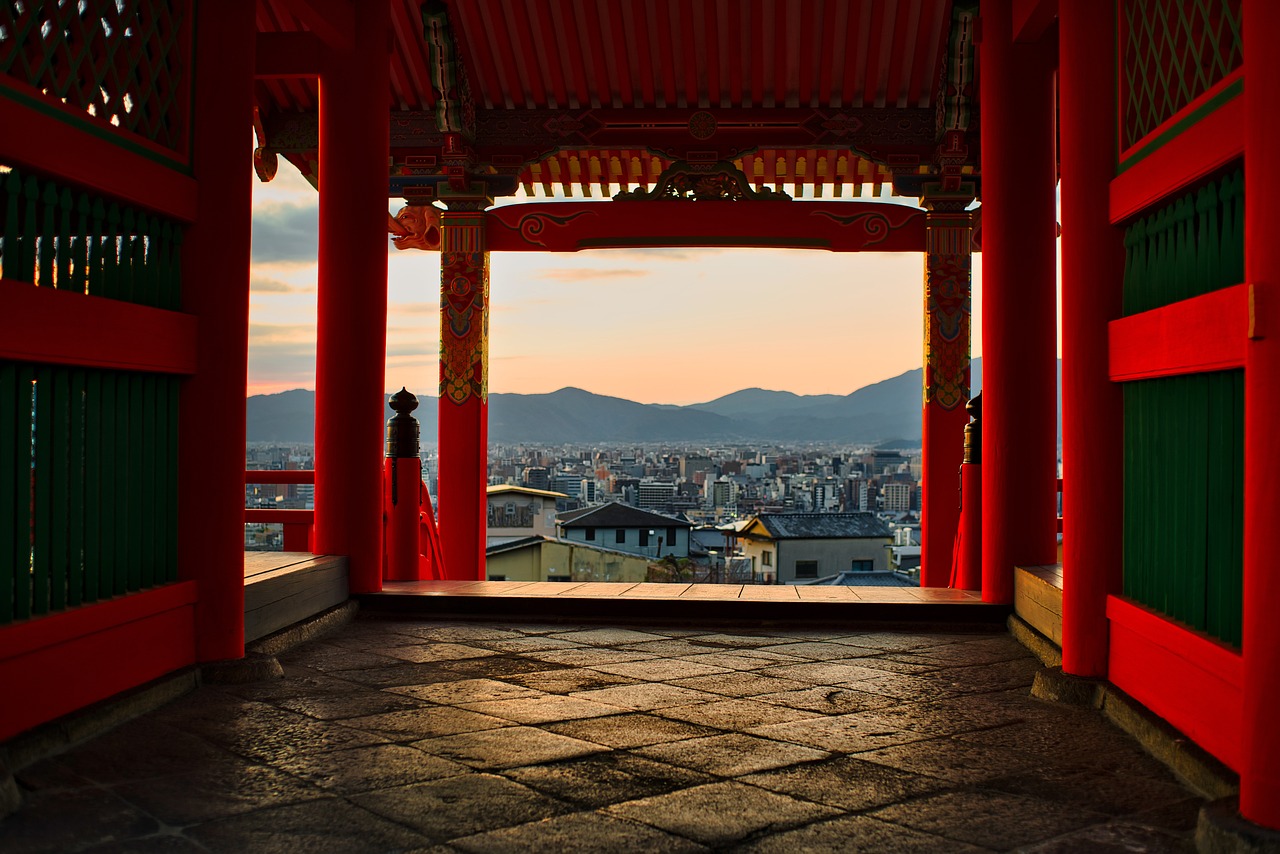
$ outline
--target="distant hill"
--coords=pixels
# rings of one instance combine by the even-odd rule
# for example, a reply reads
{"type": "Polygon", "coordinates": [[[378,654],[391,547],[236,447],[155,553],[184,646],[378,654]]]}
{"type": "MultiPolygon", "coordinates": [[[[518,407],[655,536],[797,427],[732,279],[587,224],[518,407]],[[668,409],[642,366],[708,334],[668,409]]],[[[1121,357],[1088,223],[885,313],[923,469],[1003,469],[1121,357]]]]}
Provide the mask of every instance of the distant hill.
{"type": "MultiPolygon", "coordinates": [[[[489,436],[491,441],[565,443],[600,441],[723,441],[727,440],[818,441],[873,444],[887,442],[897,447],[918,447],[920,436],[922,369],[916,369],[859,389],[848,395],[805,395],[755,388],[742,390],[705,403],[688,406],[644,404],[567,387],[548,394],[491,394],[489,400],[489,436]]],[[[247,441],[312,443],[314,428],[314,392],[300,389],[269,395],[250,396],[247,401],[247,441]]],[[[417,415],[425,442],[437,441],[437,398],[421,397],[417,415]]],[[[975,393],[982,388],[982,360],[973,361],[972,378],[975,393]]],[[[1059,362],[1059,411],[1061,367],[1059,362]]]]}

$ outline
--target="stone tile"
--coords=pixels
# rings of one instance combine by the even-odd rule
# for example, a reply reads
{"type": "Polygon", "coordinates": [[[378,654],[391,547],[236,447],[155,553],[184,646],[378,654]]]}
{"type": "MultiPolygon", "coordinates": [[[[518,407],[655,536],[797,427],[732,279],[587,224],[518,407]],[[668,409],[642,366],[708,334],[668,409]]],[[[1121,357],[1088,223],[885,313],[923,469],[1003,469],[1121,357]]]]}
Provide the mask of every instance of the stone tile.
{"type": "Polygon", "coordinates": [[[881,653],[888,653],[924,649],[944,645],[969,638],[965,636],[953,636],[942,634],[883,632],[872,631],[852,633],[830,638],[829,642],[861,647],[881,653]]]}
{"type": "Polygon", "coordinates": [[[857,753],[930,738],[927,734],[901,728],[884,729],[869,725],[856,714],[850,714],[817,718],[750,728],[747,732],[761,737],[803,745],[838,753],[857,753]]]}
{"type": "Polygon", "coordinates": [[[952,787],[952,783],[935,778],[905,772],[852,757],[841,756],[818,762],[756,773],[738,778],[740,782],[749,783],[777,792],[850,811],[859,811],[908,799],[922,794],[952,787]]]}
{"type": "Polygon", "coordinates": [[[384,820],[365,810],[337,798],[326,799],[263,810],[210,822],[186,829],[185,833],[210,851],[231,854],[276,854],[280,852],[305,852],[309,854],[364,854],[421,846],[428,840],[398,823],[384,820]]]}
{"type": "Polygon", "coordinates": [[[1071,805],[1112,816],[1128,816],[1175,806],[1187,800],[1188,791],[1169,778],[1168,782],[1141,776],[1134,776],[1103,771],[1080,771],[1073,767],[1041,765],[1025,773],[999,777],[984,782],[984,788],[1071,805]]]}
{"type": "Polygon", "coordinates": [[[693,640],[682,638],[664,638],[655,641],[627,644],[627,651],[641,652],[660,657],[670,658],[702,654],[708,652],[712,649],[693,640]]]}
{"type": "Polygon", "coordinates": [[[573,696],[624,708],[638,710],[650,710],[720,699],[717,695],[684,687],[655,682],[643,682],[635,684],[605,688],[591,691],[577,692],[573,696]]]}
{"type": "Polygon", "coordinates": [[[872,674],[849,682],[839,683],[843,687],[848,687],[896,699],[902,702],[933,702],[940,701],[956,696],[959,692],[952,689],[948,683],[940,680],[929,680],[924,678],[925,674],[911,674],[893,673],[868,667],[863,669],[872,674]]]}
{"type": "Polygon", "coordinates": [[[883,671],[879,671],[856,664],[836,662],[814,662],[803,664],[794,664],[771,667],[757,671],[765,675],[805,682],[811,685],[824,685],[835,686],[859,682],[857,681],[883,676],[883,671]]]}
{"type": "Polygon", "coordinates": [[[746,632],[721,632],[700,634],[696,638],[697,642],[702,645],[732,649],[767,647],[778,644],[778,636],[768,633],[746,632]]]}
{"type": "Polygon", "coordinates": [[[302,696],[327,697],[347,693],[365,692],[369,686],[349,680],[349,671],[334,675],[304,666],[282,662],[284,678],[238,685],[222,685],[215,688],[210,686],[208,691],[197,691],[182,699],[197,698],[207,693],[263,702],[277,702],[282,699],[302,696]]]}
{"type": "Polygon", "coordinates": [[[205,723],[197,732],[201,737],[231,752],[250,759],[270,763],[300,754],[370,745],[387,741],[380,736],[347,727],[335,722],[320,721],[298,714],[263,705],[261,710],[255,710],[225,721],[205,723]]]}
{"type": "Polygon", "coordinates": [[[975,745],[992,745],[1005,748],[1036,760],[1037,764],[1048,762],[1081,770],[1102,770],[1138,776],[1155,776],[1160,779],[1168,779],[1168,772],[1128,737],[1118,732],[1096,714],[1085,717],[1066,716],[1056,724],[1044,722],[1028,722],[958,735],[956,739],[975,745]]]}
{"type": "Polygon", "coordinates": [[[627,709],[577,697],[570,697],[555,695],[546,695],[538,697],[521,698],[469,704],[466,709],[520,723],[537,724],[624,713],[627,709]]]}
{"type": "Polygon", "coordinates": [[[543,671],[507,676],[503,681],[523,686],[534,690],[557,694],[569,694],[625,685],[644,684],[629,678],[585,668],[579,669],[567,668],[557,670],[543,671]]]}
{"type": "Polygon", "coordinates": [[[543,729],[574,738],[614,748],[629,748],[718,734],[718,730],[647,714],[633,713],[603,718],[585,719],[555,724],[543,725],[543,729]]]}
{"type": "Polygon", "coordinates": [[[1045,842],[1020,849],[1021,854],[1072,854],[1086,850],[1092,854],[1131,854],[1135,852],[1148,852],[1152,854],[1192,854],[1197,849],[1192,839],[1160,829],[1142,825],[1120,822],[1092,826],[1045,842]]]}
{"type": "Polygon", "coordinates": [[[593,669],[638,679],[653,681],[664,681],[718,673],[730,672],[728,668],[692,663],[678,659],[655,659],[648,661],[639,661],[615,664],[592,665],[593,669]]]}
{"type": "Polygon", "coordinates": [[[1200,809],[1206,802],[1198,796],[1191,796],[1185,800],[1126,816],[1123,821],[1167,830],[1174,833],[1187,834],[1194,834],[1198,821],[1200,809]]]}
{"type": "Polygon", "coordinates": [[[234,762],[189,766],[178,776],[128,782],[114,787],[114,791],[127,801],[168,825],[183,826],[260,809],[316,799],[326,795],[322,790],[279,769],[236,759],[234,762]]]}
{"type": "Polygon", "coordinates": [[[1039,765],[1025,756],[989,746],[978,746],[948,738],[937,738],[929,740],[896,745],[862,753],[857,758],[917,774],[932,776],[958,783],[973,784],[1026,771],[1039,765]]]}
{"type": "Polygon", "coordinates": [[[828,687],[824,686],[790,690],[756,696],[756,700],[789,708],[831,715],[836,715],[882,708],[892,704],[893,700],[879,695],[847,688],[828,687]]]}
{"type": "Polygon", "coordinates": [[[515,767],[576,757],[606,750],[602,746],[533,727],[521,726],[448,736],[416,742],[413,746],[432,754],[473,767],[486,769],[515,767]]]}
{"type": "Polygon", "coordinates": [[[768,654],[754,650],[704,652],[699,654],[682,656],[681,660],[696,663],[722,667],[737,671],[752,671],[768,667],[789,664],[803,663],[804,659],[772,653],[768,654]]]}
{"type": "Polygon", "coordinates": [[[736,842],[762,830],[779,831],[835,814],[832,808],[793,799],[754,787],[732,782],[722,782],[619,804],[604,809],[607,815],[638,821],[707,845],[722,846],[736,842]]]}
{"type": "Polygon", "coordinates": [[[277,657],[283,663],[298,664],[324,672],[351,670],[362,670],[384,667],[394,663],[395,659],[376,654],[368,650],[356,650],[330,644],[320,641],[315,641],[298,647],[277,657]]]}
{"type": "Polygon", "coordinates": [[[774,694],[808,687],[806,683],[770,677],[748,672],[734,672],[674,680],[671,684],[683,687],[725,696],[740,697],[774,694]]]}
{"type": "Polygon", "coordinates": [[[491,774],[471,774],[416,785],[353,796],[351,800],[361,807],[414,830],[431,842],[440,842],[553,817],[570,811],[566,805],[509,780],[491,774]]]}
{"type": "Polygon", "coordinates": [[[704,846],[639,823],[593,814],[574,814],[454,840],[450,843],[455,849],[480,854],[525,854],[532,851],[553,851],[559,854],[616,854],[620,852],[652,852],[656,854],[679,854],[708,851],[704,846]]]}
{"type": "Polygon", "coordinates": [[[546,696],[542,692],[507,682],[489,679],[477,678],[432,685],[410,686],[392,689],[395,693],[399,693],[438,704],[455,705],[528,697],[546,696]]]}
{"type": "Polygon", "coordinates": [[[874,817],[925,832],[989,848],[1004,850],[1052,838],[1089,825],[1105,821],[1106,817],[1068,805],[981,790],[946,792],[905,803],[895,804],[870,813],[874,817]]]}
{"type": "Polygon", "coordinates": [[[792,831],[771,835],[731,850],[745,854],[795,854],[799,852],[857,852],[861,854],[935,854],[942,851],[951,854],[978,854],[989,850],[877,820],[866,816],[850,816],[820,822],[792,831]]]}
{"type": "Polygon", "coordinates": [[[463,643],[499,641],[521,637],[519,631],[491,626],[466,623],[468,624],[440,625],[427,624],[414,626],[407,630],[416,636],[435,641],[454,643],[463,643]]]}
{"type": "Polygon", "coordinates": [[[396,712],[346,720],[343,725],[380,736],[392,742],[408,742],[422,739],[497,728],[510,725],[510,721],[466,709],[443,706],[425,705],[415,710],[396,712]]]}
{"type": "Polygon", "coordinates": [[[979,666],[968,666],[950,667],[919,674],[918,678],[925,681],[936,680],[953,691],[962,693],[985,692],[1018,688],[1029,690],[1036,674],[1043,667],[1037,659],[1023,658],[1011,661],[1001,661],[979,666]]]}
{"type": "Polygon", "coordinates": [[[301,755],[278,765],[283,770],[324,790],[344,795],[417,783],[453,776],[469,771],[465,766],[401,745],[378,745],[370,747],[301,755]]]}
{"type": "Polygon", "coordinates": [[[593,646],[610,646],[622,644],[634,644],[661,640],[665,637],[648,632],[621,628],[593,628],[559,633],[554,636],[560,639],[593,646]]]}
{"type": "Polygon", "coordinates": [[[494,650],[461,644],[437,642],[438,643],[404,645],[372,649],[372,651],[382,656],[416,663],[422,663],[479,658],[498,655],[494,650]]]}
{"type": "Polygon", "coordinates": [[[13,776],[23,791],[31,792],[41,792],[45,790],[60,792],[70,791],[92,787],[98,785],[85,777],[76,773],[55,758],[47,758],[14,772],[13,776]]]}
{"type": "Polygon", "coordinates": [[[732,733],[636,748],[634,752],[645,757],[726,777],[733,777],[820,759],[830,756],[827,752],[806,747],[776,742],[739,733],[732,733]]]}
{"type": "Polygon", "coordinates": [[[199,854],[208,850],[184,837],[162,832],[154,835],[126,840],[108,842],[79,850],[81,854],[199,854]]]}
{"type": "Polygon", "coordinates": [[[491,649],[509,653],[523,654],[553,650],[578,649],[581,645],[553,637],[538,635],[536,636],[516,636],[508,639],[489,641],[485,642],[485,646],[491,649]]]}
{"type": "Polygon", "coordinates": [[[0,851],[28,854],[61,854],[81,849],[86,843],[119,841],[155,833],[159,828],[156,821],[112,792],[96,789],[72,792],[50,793],[28,797],[21,810],[0,821],[0,851]]]}
{"type": "Polygon", "coordinates": [[[496,655],[491,657],[441,662],[440,667],[447,672],[455,674],[455,678],[483,678],[500,679],[517,674],[556,669],[556,664],[520,656],[506,655],[496,655]]]}
{"type": "Polygon", "coordinates": [[[561,800],[590,810],[613,804],[666,793],[715,781],[714,777],[697,771],[653,761],[621,751],[615,751],[566,761],[506,770],[502,775],[561,800]]]}
{"type": "Polygon", "coordinates": [[[322,720],[338,720],[422,708],[426,704],[409,696],[382,690],[364,690],[357,692],[329,695],[306,694],[274,700],[272,705],[322,720]]]}
{"type": "Polygon", "coordinates": [[[528,653],[530,659],[557,664],[568,667],[592,667],[647,660],[652,660],[658,657],[653,654],[635,651],[628,649],[618,650],[587,647],[589,648],[571,648],[541,652],[528,653]]]}
{"type": "Polygon", "coordinates": [[[227,752],[199,737],[152,720],[138,719],[121,726],[61,755],[58,761],[68,772],[101,784],[111,784],[124,781],[175,776],[184,772],[193,765],[233,764],[239,761],[227,752]]]}
{"type": "MultiPolygon", "coordinates": [[[[475,677],[483,674],[471,672],[474,668],[465,668],[472,660],[413,663],[400,662],[381,667],[376,667],[363,670],[347,670],[341,672],[344,678],[368,687],[379,688],[390,688],[410,686],[429,685],[475,677]]],[[[483,663],[492,659],[481,659],[483,663]]],[[[395,662],[395,658],[386,660],[395,662]]]]}
{"type": "Polygon", "coordinates": [[[822,661],[841,660],[856,657],[847,645],[829,642],[802,641],[800,642],[761,647],[757,649],[762,652],[770,652],[813,661],[822,661]]]}
{"type": "Polygon", "coordinates": [[[814,712],[797,710],[752,699],[735,699],[666,708],[659,711],[661,716],[724,729],[741,730],[760,726],[814,718],[814,712]]]}

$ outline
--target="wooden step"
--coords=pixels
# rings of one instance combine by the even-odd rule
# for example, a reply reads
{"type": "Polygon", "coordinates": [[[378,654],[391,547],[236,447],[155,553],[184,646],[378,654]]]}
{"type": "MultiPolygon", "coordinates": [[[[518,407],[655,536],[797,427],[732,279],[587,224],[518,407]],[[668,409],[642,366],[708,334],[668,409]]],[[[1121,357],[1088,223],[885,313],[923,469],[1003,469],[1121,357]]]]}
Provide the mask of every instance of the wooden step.
{"type": "Polygon", "coordinates": [[[1014,610],[1016,615],[1061,648],[1062,640],[1062,564],[1040,566],[1015,567],[1014,584],[1014,610]]]}

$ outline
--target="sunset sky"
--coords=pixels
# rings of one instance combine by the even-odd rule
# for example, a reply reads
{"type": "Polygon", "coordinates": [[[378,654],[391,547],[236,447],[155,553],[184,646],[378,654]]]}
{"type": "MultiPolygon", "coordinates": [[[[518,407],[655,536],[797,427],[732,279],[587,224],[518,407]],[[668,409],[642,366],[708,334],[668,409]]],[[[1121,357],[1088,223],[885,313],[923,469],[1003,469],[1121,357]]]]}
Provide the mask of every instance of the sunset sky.
{"type": "MultiPolygon", "coordinates": [[[[848,392],[920,366],[922,358],[922,257],[914,254],[849,253],[797,250],[655,249],[651,250],[599,250],[576,253],[494,253],[491,257],[490,392],[544,393],[570,386],[647,403],[684,404],[707,401],[736,390],[755,386],[807,394],[848,392]]],[[[318,194],[282,159],[279,175],[271,184],[254,184],[254,229],[248,391],[253,394],[314,387],[318,194]]],[[[405,386],[417,394],[437,395],[439,254],[397,249],[389,247],[388,391],[405,386]]],[[[980,355],[981,256],[975,256],[973,354],[980,355]]]]}

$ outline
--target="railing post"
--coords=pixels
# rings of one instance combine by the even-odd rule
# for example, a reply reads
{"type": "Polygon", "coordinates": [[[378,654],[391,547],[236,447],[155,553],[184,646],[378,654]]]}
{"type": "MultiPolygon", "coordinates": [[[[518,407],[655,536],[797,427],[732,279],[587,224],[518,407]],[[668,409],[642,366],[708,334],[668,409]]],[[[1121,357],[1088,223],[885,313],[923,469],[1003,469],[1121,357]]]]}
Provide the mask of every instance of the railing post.
{"type": "Polygon", "coordinates": [[[419,539],[421,472],[419,423],[411,414],[418,406],[417,398],[403,388],[391,396],[389,404],[397,414],[387,421],[384,472],[384,509],[385,529],[384,580],[406,581],[419,579],[419,539]]]}
{"type": "Polygon", "coordinates": [[[972,419],[964,428],[964,455],[960,473],[961,501],[960,530],[955,558],[956,568],[951,585],[958,590],[982,590],[982,549],[981,545],[982,523],[981,445],[981,393],[968,401],[965,408],[972,419]]]}

